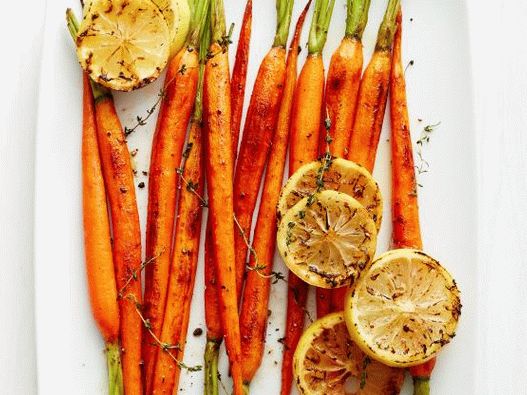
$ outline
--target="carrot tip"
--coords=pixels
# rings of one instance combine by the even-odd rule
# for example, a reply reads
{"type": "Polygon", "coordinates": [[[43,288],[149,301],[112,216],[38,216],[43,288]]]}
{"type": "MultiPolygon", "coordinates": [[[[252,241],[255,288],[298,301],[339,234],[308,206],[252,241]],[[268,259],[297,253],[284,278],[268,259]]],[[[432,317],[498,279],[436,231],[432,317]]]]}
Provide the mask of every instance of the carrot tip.
{"type": "Polygon", "coordinates": [[[109,395],[123,395],[124,393],[121,361],[120,352],[120,348],[118,342],[113,343],[107,343],[106,348],[107,364],[108,368],[109,390],[109,395]]]}
{"type": "Polygon", "coordinates": [[[425,377],[415,377],[413,378],[414,388],[413,395],[430,395],[430,383],[429,378],[425,377]]]}
{"type": "Polygon", "coordinates": [[[218,367],[219,351],[221,340],[219,341],[208,339],[206,345],[204,358],[205,368],[205,384],[204,395],[219,395],[218,382],[218,367]]]}

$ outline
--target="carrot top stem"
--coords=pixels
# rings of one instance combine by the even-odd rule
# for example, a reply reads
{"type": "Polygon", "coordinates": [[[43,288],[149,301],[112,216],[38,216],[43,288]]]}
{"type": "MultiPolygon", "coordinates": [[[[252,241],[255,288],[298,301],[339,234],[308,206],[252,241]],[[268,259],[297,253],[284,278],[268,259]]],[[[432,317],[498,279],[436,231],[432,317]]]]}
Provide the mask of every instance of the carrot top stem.
{"type": "Polygon", "coordinates": [[[218,367],[219,351],[221,340],[219,341],[208,339],[207,341],[204,358],[205,360],[205,372],[204,394],[207,395],[219,395],[218,378],[218,367]]]}
{"type": "Polygon", "coordinates": [[[276,33],[273,45],[273,47],[281,47],[285,48],[287,44],[288,37],[291,19],[294,0],[277,0],[276,4],[277,18],[277,24],[276,33]]]}
{"type": "Polygon", "coordinates": [[[316,0],[314,12],[309,35],[308,46],[308,50],[309,54],[320,54],[322,51],[326,42],[328,30],[334,6],[335,0],[316,0]]]}
{"type": "Polygon", "coordinates": [[[226,38],[226,24],[225,19],[224,4],[223,0],[211,0],[211,14],[212,36],[212,40],[219,43],[223,46],[223,42],[226,38]]]}
{"type": "Polygon", "coordinates": [[[210,31],[210,26],[206,22],[207,15],[208,15],[210,0],[196,0],[194,1],[190,1],[189,4],[191,8],[191,12],[192,16],[190,27],[190,32],[187,41],[192,47],[197,48],[200,44],[200,38],[202,38],[205,27],[210,31]]]}
{"type": "Polygon", "coordinates": [[[122,371],[120,353],[120,348],[118,342],[113,343],[107,343],[106,348],[107,361],[109,378],[109,395],[123,395],[124,393],[122,371]]]}
{"type": "Polygon", "coordinates": [[[368,21],[368,14],[371,0],[347,0],[347,12],[346,27],[345,36],[350,38],[354,38],[360,40],[362,39],[362,36],[368,21]]]}
{"type": "Polygon", "coordinates": [[[430,387],[429,378],[414,377],[413,380],[414,384],[414,388],[413,395],[429,395],[430,393],[430,387]]]}
{"type": "Polygon", "coordinates": [[[208,57],[208,48],[210,44],[211,32],[210,26],[211,18],[209,3],[209,0],[197,0],[201,3],[206,3],[203,16],[200,30],[199,43],[199,59],[200,63],[198,81],[195,101],[194,106],[194,110],[191,121],[199,124],[202,120],[203,110],[203,89],[205,65],[208,57]]]}
{"type": "MultiPolygon", "coordinates": [[[[79,24],[77,19],[72,9],[68,8],[66,12],[67,27],[74,42],[76,43],[79,28],[79,24]]],[[[95,103],[96,103],[103,98],[111,96],[111,93],[109,89],[98,84],[91,79],[90,78],[90,83],[95,103]]]]}
{"type": "Polygon", "coordinates": [[[397,28],[396,19],[398,13],[400,8],[400,0],[390,0],[387,7],[384,17],[379,29],[375,51],[381,51],[390,50],[392,46],[395,32],[397,28]]]}

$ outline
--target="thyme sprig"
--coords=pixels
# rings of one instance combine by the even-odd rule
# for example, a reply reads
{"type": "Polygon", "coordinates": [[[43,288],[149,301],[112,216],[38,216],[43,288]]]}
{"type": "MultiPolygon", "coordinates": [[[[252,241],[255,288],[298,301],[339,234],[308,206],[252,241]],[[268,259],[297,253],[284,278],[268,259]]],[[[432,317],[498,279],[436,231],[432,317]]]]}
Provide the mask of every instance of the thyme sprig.
{"type": "Polygon", "coordinates": [[[255,272],[261,277],[265,279],[273,279],[272,284],[278,283],[278,281],[282,281],[287,282],[284,275],[280,272],[272,271],[271,274],[266,274],[262,272],[267,269],[267,265],[260,263],[258,256],[256,251],[250,242],[239,221],[234,214],[234,221],[242,237],[244,242],[250,253],[254,258],[255,263],[253,267],[246,263],[246,270],[255,272]]]}
{"type": "Polygon", "coordinates": [[[118,294],[119,298],[122,298],[124,292],[132,280],[137,280],[144,269],[158,258],[164,253],[164,249],[158,254],[148,259],[140,264],[136,269],[132,270],[129,276],[123,286],[120,290],[118,294]]]}
{"type": "Polygon", "coordinates": [[[162,88],[158,94],[158,97],[154,104],[148,109],[146,111],[147,115],[143,117],[138,115],[136,117],[136,122],[134,126],[130,128],[125,125],[124,132],[125,136],[129,136],[134,132],[140,127],[146,125],[149,119],[155,111],[161,102],[166,96],[166,88],[162,88]]]}
{"type": "MultiPolygon", "coordinates": [[[[429,172],[430,166],[429,162],[424,159],[423,151],[423,147],[429,144],[432,134],[436,128],[440,126],[441,122],[436,122],[438,123],[428,125],[424,127],[419,138],[416,143],[417,147],[416,151],[419,163],[414,166],[418,175],[424,174],[429,172]]],[[[423,185],[417,184],[421,187],[423,185]]]]}
{"type": "Polygon", "coordinates": [[[128,294],[126,298],[134,303],[135,310],[142,322],[144,327],[148,332],[154,341],[157,346],[163,351],[168,354],[171,359],[175,362],[178,367],[183,370],[184,369],[190,372],[197,372],[202,370],[202,365],[197,365],[191,366],[187,365],[176,357],[172,352],[172,350],[181,350],[180,344],[171,344],[161,341],[156,335],[153,331],[150,321],[144,317],[141,311],[142,310],[142,306],[137,300],[133,294],[128,294]]]}

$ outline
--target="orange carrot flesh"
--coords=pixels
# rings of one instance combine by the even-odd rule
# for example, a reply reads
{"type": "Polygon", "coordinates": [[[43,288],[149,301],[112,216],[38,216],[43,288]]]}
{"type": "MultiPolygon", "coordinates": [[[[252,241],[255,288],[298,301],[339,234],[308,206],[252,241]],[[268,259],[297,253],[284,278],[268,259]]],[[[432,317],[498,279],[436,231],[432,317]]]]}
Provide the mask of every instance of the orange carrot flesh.
{"type": "MultiPolygon", "coordinates": [[[[223,329],[221,323],[219,303],[219,297],[217,289],[217,280],[215,268],[215,254],[212,241],[212,231],[210,217],[206,227],[205,242],[205,267],[204,271],[205,283],[205,320],[207,328],[207,351],[212,354],[205,356],[206,393],[218,393],[217,362],[219,347],[223,339],[223,329]]],[[[252,26],[252,0],[248,0],[245,8],[231,81],[231,139],[232,163],[235,163],[238,146],[239,134],[245,96],[245,91],[249,57],[249,49],[252,26]]]]}
{"type": "MultiPolygon", "coordinates": [[[[393,37],[396,25],[395,19],[400,5],[400,0],[390,0],[382,23],[379,30],[376,48],[372,57],[363,75],[358,93],[356,113],[350,140],[348,159],[353,161],[363,166],[373,173],[378,144],[382,128],[388,96],[392,58],[392,51],[393,37]]],[[[347,287],[332,290],[331,305],[331,311],[341,311],[344,307],[344,301],[347,287]]]]}
{"type": "Polygon", "coordinates": [[[113,254],[116,271],[116,282],[119,293],[120,320],[121,318],[120,333],[121,337],[124,387],[127,395],[142,395],[143,391],[141,368],[141,340],[143,328],[143,323],[137,309],[141,309],[141,280],[138,272],[141,266],[141,238],[133,175],[129,152],[122,126],[117,115],[112,97],[106,95],[96,99],[95,105],[99,147],[105,183],[110,204],[113,235],[113,254]]]}
{"type": "Polygon", "coordinates": [[[276,209],[282,184],[288,144],[289,128],[293,97],[296,80],[298,49],[301,31],[310,2],[308,2],[297,23],[293,40],[290,46],[286,69],[285,85],[276,128],[268,163],[253,243],[254,254],[250,256],[249,267],[256,269],[248,271],[240,314],[240,326],[242,346],[243,372],[243,379],[246,384],[250,383],[261,363],[264,347],[271,279],[276,238],[276,209]]]}
{"type": "MultiPolygon", "coordinates": [[[[299,167],[316,159],[318,155],[318,148],[322,106],[324,91],[324,69],[322,57],[322,51],[326,41],[328,28],[334,5],[334,0],[316,0],[308,45],[309,53],[298,79],[295,91],[291,119],[289,171],[292,175],[299,167]]],[[[292,370],[293,355],[303,330],[305,305],[307,299],[308,285],[301,280],[291,272],[289,272],[288,281],[288,290],[287,309],[281,384],[281,395],[289,395],[291,391],[293,375],[292,370]]]]}
{"type": "Polygon", "coordinates": [[[238,306],[236,287],[235,255],[234,248],[233,165],[231,128],[230,83],[228,56],[226,49],[220,45],[225,35],[225,26],[223,6],[222,0],[212,0],[213,42],[209,50],[211,57],[206,63],[204,86],[204,115],[207,126],[207,146],[206,159],[207,181],[209,196],[209,213],[211,220],[213,247],[216,255],[215,264],[220,304],[220,314],[234,385],[234,395],[243,395],[243,385],[241,371],[241,357],[238,306]]]}
{"type": "Polygon", "coordinates": [[[83,115],[82,150],[83,204],[85,250],[88,285],[93,315],[101,333],[106,342],[118,342],[119,330],[119,310],[117,300],[117,292],[112,252],[109,217],[107,205],[106,194],[99,155],[93,98],[88,76],[84,76],[83,115]]]}
{"type": "MultiPolygon", "coordinates": [[[[362,35],[367,23],[370,0],[348,0],[347,5],[346,34],[331,59],[327,77],[324,109],[328,113],[323,115],[329,118],[329,128],[327,132],[323,121],[319,150],[322,155],[327,149],[332,156],[345,158],[348,154],[348,149],[355,113],[363,65],[363,56],[362,35]]],[[[333,290],[317,288],[317,317],[323,317],[331,312],[331,297],[333,290]]]]}
{"type": "MultiPolygon", "coordinates": [[[[420,227],[416,178],[412,148],[406,93],[406,86],[403,67],[401,42],[402,38],[402,15],[398,14],[398,28],[395,35],[391,76],[390,81],[390,104],[392,132],[391,136],[392,146],[392,207],[393,241],[394,248],[408,248],[423,249],[420,227]]],[[[436,362],[435,358],[423,364],[409,369],[414,381],[414,395],[426,395],[430,394],[429,381],[436,362]]]]}
{"type": "MultiPolygon", "coordinates": [[[[146,260],[151,262],[145,267],[144,317],[150,322],[152,332],[159,337],[163,323],[170,266],[170,254],[173,236],[177,190],[177,177],[176,170],[180,164],[183,146],[196,92],[199,64],[197,52],[192,46],[186,46],[169,64],[165,84],[165,96],[162,100],[157,126],[153,141],[149,175],[149,194],[146,239],[146,260]]],[[[152,378],[158,346],[153,340],[150,333],[144,332],[142,351],[147,393],[151,390],[152,378]]]]}
{"type": "Polygon", "coordinates": [[[93,98],[89,80],[85,74],[83,85],[84,92],[83,97],[82,165],[83,208],[85,252],[88,287],[93,315],[97,325],[106,343],[106,349],[108,369],[109,394],[122,393],[123,389],[122,373],[119,342],[119,310],[111,241],[110,225],[106,194],[97,140],[97,131],[93,98]]]}

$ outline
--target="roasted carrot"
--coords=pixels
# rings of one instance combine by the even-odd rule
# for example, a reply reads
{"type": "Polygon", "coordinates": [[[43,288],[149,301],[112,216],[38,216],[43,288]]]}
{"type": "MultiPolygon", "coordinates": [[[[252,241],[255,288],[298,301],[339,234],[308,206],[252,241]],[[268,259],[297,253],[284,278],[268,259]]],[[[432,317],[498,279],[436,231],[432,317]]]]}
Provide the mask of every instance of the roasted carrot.
{"type": "Polygon", "coordinates": [[[206,126],[206,159],[207,181],[209,196],[209,211],[212,233],[213,247],[216,257],[215,262],[221,321],[234,384],[234,395],[243,395],[238,307],[236,288],[236,276],[234,242],[233,175],[233,163],[231,125],[230,80],[228,58],[228,41],[226,34],[223,0],[211,0],[212,42],[209,49],[209,58],[205,69],[203,103],[206,126]]]}
{"type": "Polygon", "coordinates": [[[122,372],[119,345],[119,311],[111,242],[110,225],[105,189],[97,140],[97,131],[93,98],[88,76],[85,74],[83,81],[83,119],[82,142],[82,166],[83,208],[85,252],[88,287],[93,315],[96,323],[106,343],[109,380],[109,394],[123,394],[122,372]]]}
{"type": "Polygon", "coordinates": [[[285,86],[279,112],[277,125],[270,152],[252,248],[254,253],[250,255],[249,269],[244,290],[240,318],[240,327],[242,344],[243,374],[244,383],[248,386],[255,374],[261,363],[264,347],[273,261],[276,239],[276,206],[278,202],[281,189],[288,144],[289,130],[293,96],[296,82],[298,50],[301,31],[310,4],[310,0],[298,20],[293,39],[290,45],[286,69],[285,86]]]}
{"type": "Polygon", "coordinates": [[[244,276],[248,247],[245,240],[249,238],[253,213],[255,208],[262,177],[278,119],[279,107],[281,103],[285,78],[286,58],[286,48],[293,3],[293,0],[277,0],[276,4],[277,14],[277,27],[273,45],[262,61],[255,81],[249,106],[246,117],[240,150],[236,165],[234,184],[234,209],[238,228],[235,234],[237,292],[240,296],[244,276]]]}
{"type": "MultiPolygon", "coordinates": [[[[396,18],[400,5],[400,0],[390,0],[378,33],[376,46],[372,57],[362,77],[358,95],[356,112],[351,135],[348,158],[353,161],[363,166],[371,172],[373,172],[374,165],[387,102],[391,67],[393,37],[396,29],[396,18]]],[[[347,286],[342,288],[333,290],[331,307],[333,312],[343,310],[344,300],[347,286]]]]}
{"type": "Polygon", "coordinates": [[[238,147],[239,136],[243,111],[249,56],[252,25],[252,0],[247,0],[244,13],[237,49],[235,61],[231,81],[231,105],[232,109],[231,122],[232,142],[233,146],[232,151],[235,158],[238,147]]]}
{"type": "MultiPolygon", "coordinates": [[[[110,207],[113,241],[113,258],[118,292],[124,390],[127,395],[142,395],[143,391],[141,368],[141,338],[143,326],[140,313],[141,305],[141,279],[139,274],[141,267],[141,236],[131,161],[124,132],[116,112],[111,91],[90,80],[94,99],[97,136],[103,176],[110,207]]],[[[76,39],[79,25],[71,9],[67,9],[68,27],[73,38],[76,39]]]]}
{"type": "MultiPolygon", "coordinates": [[[[305,164],[317,159],[318,152],[319,133],[324,89],[324,68],[322,58],[322,52],[326,41],[328,29],[334,5],[334,0],[316,0],[310,31],[308,43],[308,55],[297,82],[291,116],[290,149],[290,160],[289,164],[290,174],[305,164]]],[[[289,271],[288,286],[287,317],[282,370],[281,395],[289,395],[292,384],[292,359],[296,346],[303,331],[304,317],[304,310],[307,297],[308,285],[289,271]]]]}
{"type": "MultiPolygon", "coordinates": [[[[146,259],[149,263],[145,268],[144,316],[149,322],[153,333],[159,338],[165,309],[170,263],[170,254],[173,236],[177,190],[177,178],[176,170],[180,164],[183,146],[196,92],[198,76],[198,56],[196,48],[193,43],[188,42],[180,52],[172,59],[168,65],[160,111],[153,140],[149,174],[149,184],[146,241],[146,259]]],[[[144,332],[142,348],[147,393],[151,393],[155,358],[158,346],[149,332],[144,332]]]]}
{"type": "MultiPolygon", "coordinates": [[[[328,140],[326,133],[321,133],[319,151],[324,152],[327,148],[334,157],[347,157],[348,149],[355,112],[363,65],[363,55],[362,36],[367,23],[370,0],[347,0],[347,14],[345,35],[331,59],[327,78],[325,94],[325,108],[329,119],[328,140]]],[[[322,317],[331,312],[331,298],[332,290],[317,288],[317,316],[322,317]]]]}
{"type": "Polygon", "coordinates": [[[209,0],[199,0],[193,10],[193,33],[191,34],[188,47],[197,52],[199,47],[199,79],[193,114],[191,121],[188,140],[183,156],[183,162],[178,172],[181,176],[179,182],[180,193],[179,197],[177,221],[175,229],[175,237],[169,281],[166,305],[161,333],[159,338],[162,344],[170,345],[161,349],[157,348],[151,394],[172,394],[178,385],[184,351],[190,313],[190,309],[197,265],[201,227],[202,205],[203,207],[204,173],[202,167],[202,143],[201,139],[202,105],[202,92],[204,66],[209,43],[210,27],[207,21],[209,6],[209,0]],[[204,42],[200,43],[200,36],[204,42]]]}
{"type": "MultiPolygon", "coordinates": [[[[422,243],[419,219],[417,188],[413,155],[406,95],[406,86],[402,58],[401,42],[402,30],[402,17],[399,12],[398,19],[398,28],[395,35],[390,83],[391,134],[392,150],[392,204],[393,242],[394,248],[409,248],[422,249],[422,243]]],[[[409,369],[414,381],[414,395],[428,395],[430,391],[429,382],[436,360],[435,358],[423,364],[409,369]]]]}
{"type": "MultiPolygon", "coordinates": [[[[219,297],[216,285],[215,256],[212,240],[212,230],[209,218],[206,230],[205,249],[205,318],[207,329],[207,343],[205,357],[205,373],[207,385],[205,389],[207,394],[218,394],[218,374],[217,370],[218,364],[219,348],[223,339],[223,330],[221,324],[219,304],[219,297]]],[[[249,57],[249,48],[252,25],[252,0],[247,0],[240,33],[231,83],[231,136],[233,165],[235,162],[238,146],[240,127],[244,101],[247,72],[249,57]]]]}

